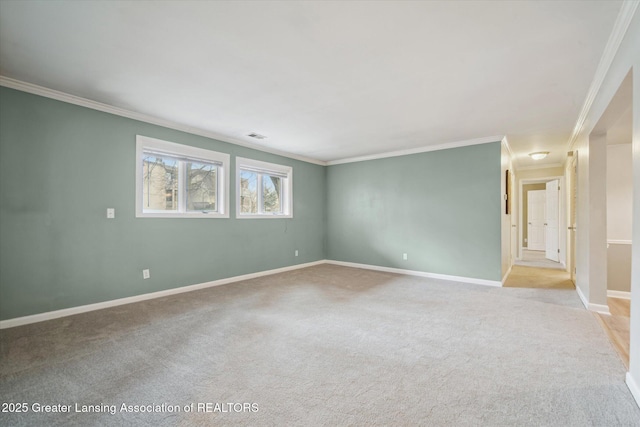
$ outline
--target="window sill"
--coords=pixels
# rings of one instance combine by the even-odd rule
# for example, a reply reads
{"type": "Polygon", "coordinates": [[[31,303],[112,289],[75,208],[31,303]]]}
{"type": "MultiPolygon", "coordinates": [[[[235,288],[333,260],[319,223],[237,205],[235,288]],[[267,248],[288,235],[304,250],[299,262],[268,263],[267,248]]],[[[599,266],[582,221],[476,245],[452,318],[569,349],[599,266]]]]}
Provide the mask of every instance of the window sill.
{"type": "Polygon", "coordinates": [[[284,215],[284,214],[273,215],[267,214],[254,214],[252,215],[236,215],[236,219],[282,219],[293,218],[293,215],[289,214],[284,215]]]}
{"type": "Polygon", "coordinates": [[[197,212],[195,213],[136,213],[136,218],[177,218],[200,219],[208,219],[218,218],[216,219],[225,218],[229,218],[229,214],[211,213],[205,213],[197,212]]]}

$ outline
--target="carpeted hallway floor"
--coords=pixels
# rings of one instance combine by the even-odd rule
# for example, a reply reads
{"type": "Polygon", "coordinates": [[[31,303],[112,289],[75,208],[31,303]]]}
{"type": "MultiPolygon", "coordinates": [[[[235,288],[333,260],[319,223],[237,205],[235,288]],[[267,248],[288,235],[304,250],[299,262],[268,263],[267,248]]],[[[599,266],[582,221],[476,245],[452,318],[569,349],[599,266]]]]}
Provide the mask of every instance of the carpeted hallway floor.
{"type": "Polygon", "coordinates": [[[105,405],[115,405],[113,413],[0,413],[0,425],[302,425],[351,425],[622,426],[640,425],[640,412],[624,382],[625,369],[593,315],[582,308],[574,289],[493,288],[327,265],[323,265],[203,290],[0,331],[0,390],[2,401],[59,405],[105,405]],[[180,412],[131,413],[121,411],[123,405],[179,405],[180,412]],[[228,407],[227,403],[256,404],[245,412],[235,412],[244,405],[228,407]],[[197,411],[198,403],[212,403],[211,412],[197,411]],[[192,402],[195,411],[184,412],[192,402]]]}

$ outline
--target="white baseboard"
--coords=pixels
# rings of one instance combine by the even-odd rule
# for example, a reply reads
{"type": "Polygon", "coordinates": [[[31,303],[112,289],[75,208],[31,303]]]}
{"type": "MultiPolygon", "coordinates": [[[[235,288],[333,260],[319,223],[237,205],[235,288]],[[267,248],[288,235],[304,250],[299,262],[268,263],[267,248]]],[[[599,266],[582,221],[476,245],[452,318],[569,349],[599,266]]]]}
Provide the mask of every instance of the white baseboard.
{"type": "Polygon", "coordinates": [[[633,378],[630,372],[626,372],[626,383],[628,387],[638,406],[640,407],[640,387],[636,381],[633,378]]]}
{"type": "Polygon", "coordinates": [[[503,277],[501,281],[501,286],[503,286],[507,279],[509,275],[512,270],[513,264],[508,268],[508,269],[504,276],[503,277]]]}
{"type": "Polygon", "coordinates": [[[588,301],[578,286],[576,286],[576,290],[581,301],[587,310],[596,312],[601,314],[610,315],[609,307],[606,305],[590,303],[588,301]]]}
{"type": "Polygon", "coordinates": [[[385,267],[373,265],[339,261],[331,260],[325,260],[326,263],[335,265],[372,270],[386,272],[416,276],[430,278],[452,281],[468,283],[488,286],[501,287],[502,285],[501,281],[496,281],[458,276],[454,276],[441,274],[410,270],[395,268],[385,267]]]}
{"type": "Polygon", "coordinates": [[[589,304],[586,298],[582,292],[579,286],[575,285],[577,286],[575,288],[581,301],[586,309],[589,309],[589,304]]]}
{"type": "Polygon", "coordinates": [[[609,315],[611,314],[608,305],[595,304],[591,303],[590,303],[588,307],[589,310],[592,311],[602,314],[609,315]]]}
{"type": "Polygon", "coordinates": [[[607,297],[623,299],[630,300],[631,296],[630,292],[621,291],[609,290],[607,292],[607,297]]]}
{"type": "Polygon", "coordinates": [[[260,277],[289,271],[313,266],[325,263],[325,259],[324,260],[301,264],[270,270],[238,276],[197,284],[129,297],[97,303],[79,306],[21,317],[0,321],[0,329],[4,329],[39,322],[107,308],[183,293],[207,288],[260,277]]]}
{"type": "Polygon", "coordinates": [[[611,244],[626,245],[632,245],[632,240],[607,240],[607,244],[611,244]]]}

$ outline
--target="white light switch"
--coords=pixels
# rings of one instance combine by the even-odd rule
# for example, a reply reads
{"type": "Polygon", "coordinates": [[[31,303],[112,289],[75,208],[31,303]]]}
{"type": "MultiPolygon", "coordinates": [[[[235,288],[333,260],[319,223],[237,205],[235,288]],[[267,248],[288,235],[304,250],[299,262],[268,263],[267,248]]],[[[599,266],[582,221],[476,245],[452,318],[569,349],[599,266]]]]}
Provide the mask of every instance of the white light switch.
{"type": "Polygon", "coordinates": [[[407,253],[403,253],[403,260],[408,260],[408,255],[407,253]]]}
{"type": "Polygon", "coordinates": [[[144,269],[143,272],[143,279],[149,279],[150,277],[150,270],[148,269],[144,269]]]}
{"type": "Polygon", "coordinates": [[[107,218],[110,219],[114,219],[115,217],[115,209],[113,208],[108,208],[107,211],[107,218]]]}

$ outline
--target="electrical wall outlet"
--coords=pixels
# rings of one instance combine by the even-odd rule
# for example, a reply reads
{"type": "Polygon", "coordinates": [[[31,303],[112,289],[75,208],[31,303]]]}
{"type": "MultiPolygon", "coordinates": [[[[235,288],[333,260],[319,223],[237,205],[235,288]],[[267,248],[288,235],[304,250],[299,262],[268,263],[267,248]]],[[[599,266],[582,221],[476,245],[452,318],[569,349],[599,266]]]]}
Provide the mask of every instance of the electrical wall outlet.
{"type": "Polygon", "coordinates": [[[115,217],[115,209],[113,208],[108,208],[107,211],[107,218],[110,219],[114,219],[115,217]]]}
{"type": "Polygon", "coordinates": [[[150,270],[148,269],[144,269],[143,272],[143,279],[149,279],[150,277],[150,270]]]}
{"type": "Polygon", "coordinates": [[[403,260],[408,260],[408,255],[407,253],[403,253],[403,260]]]}
{"type": "Polygon", "coordinates": [[[295,257],[298,257],[299,253],[298,250],[295,250],[295,257]]]}

